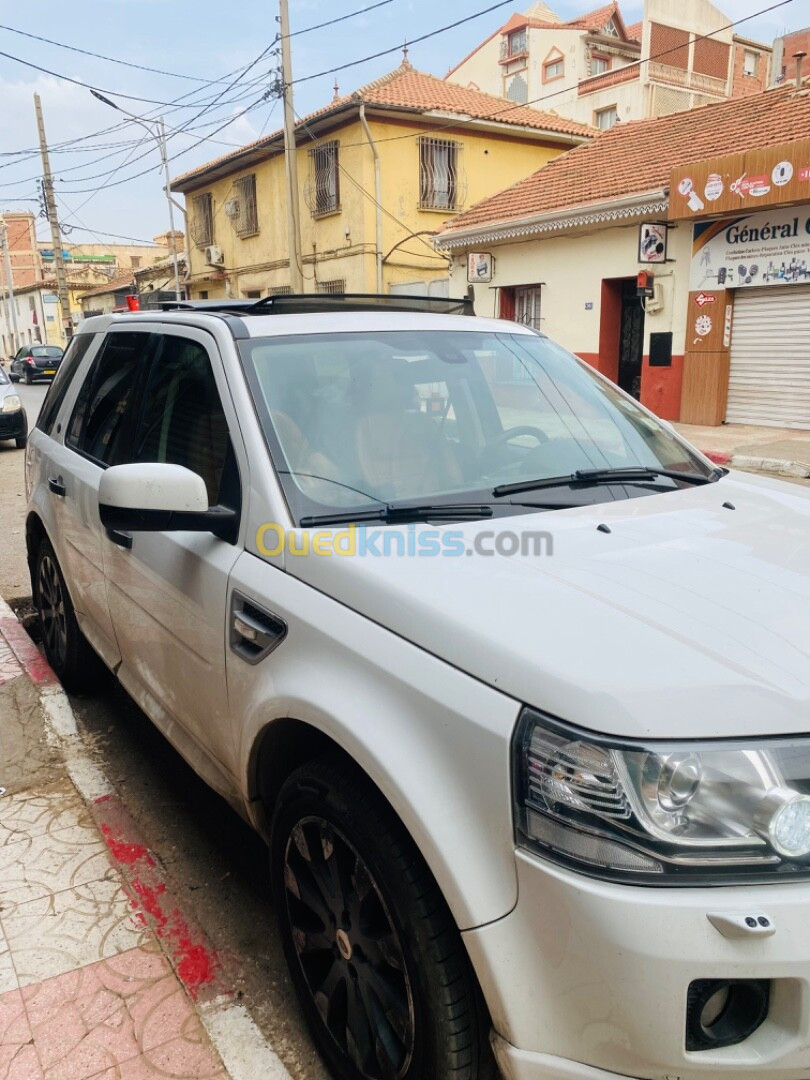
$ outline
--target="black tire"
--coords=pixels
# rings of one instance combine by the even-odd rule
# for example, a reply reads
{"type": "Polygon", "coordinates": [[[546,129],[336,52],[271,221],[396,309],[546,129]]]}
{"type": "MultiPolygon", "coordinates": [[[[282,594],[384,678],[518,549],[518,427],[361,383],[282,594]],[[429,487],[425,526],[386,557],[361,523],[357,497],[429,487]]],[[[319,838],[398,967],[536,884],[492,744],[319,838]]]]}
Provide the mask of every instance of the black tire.
{"type": "Polygon", "coordinates": [[[100,671],[100,661],[79,628],[63,574],[51,544],[47,539],[43,539],[37,551],[32,575],[34,598],[38,614],[46,658],[63,685],[68,691],[79,692],[89,689],[100,671]]]}
{"type": "Polygon", "coordinates": [[[30,373],[26,371],[24,378],[25,384],[31,386],[34,382],[34,378],[30,373]]]}
{"type": "Polygon", "coordinates": [[[27,435],[23,435],[16,438],[15,441],[15,445],[17,449],[25,449],[27,442],[27,435]]]}
{"type": "Polygon", "coordinates": [[[272,826],[271,860],[274,900],[290,974],[320,1052],[336,1080],[488,1080],[497,1075],[488,1042],[489,1023],[478,985],[455,923],[431,873],[404,827],[379,792],[349,760],[337,755],[306,763],[287,780],[279,796],[272,826]]]}
{"type": "Polygon", "coordinates": [[[15,372],[14,374],[10,369],[9,374],[9,378],[12,383],[16,383],[19,381],[19,377],[15,372]]]}

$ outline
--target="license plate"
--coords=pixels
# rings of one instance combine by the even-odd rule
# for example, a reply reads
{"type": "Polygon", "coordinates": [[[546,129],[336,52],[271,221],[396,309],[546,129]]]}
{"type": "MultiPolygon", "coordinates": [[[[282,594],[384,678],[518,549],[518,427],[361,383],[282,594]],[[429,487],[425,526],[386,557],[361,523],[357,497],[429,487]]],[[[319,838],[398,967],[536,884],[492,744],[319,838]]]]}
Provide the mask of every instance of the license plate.
{"type": "Polygon", "coordinates": [[[56,372],[55,369],[46,369],[44,372],[45,375],[55,375],[56,372]]]}

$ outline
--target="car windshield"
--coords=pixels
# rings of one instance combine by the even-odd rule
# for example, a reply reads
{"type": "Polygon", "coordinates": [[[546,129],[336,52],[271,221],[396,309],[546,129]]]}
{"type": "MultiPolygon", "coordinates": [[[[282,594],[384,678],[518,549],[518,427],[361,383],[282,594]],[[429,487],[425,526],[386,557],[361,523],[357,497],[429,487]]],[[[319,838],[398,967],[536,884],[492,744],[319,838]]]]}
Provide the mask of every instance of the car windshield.
{"type": "MultiPolygon", "coordinates": [[[[498,485],[567,476],[581,470],[657,468],[708,478],[713,473],[680,438],[573,355],[543,336],[521,333],[415,330],[253,338],[240,342],[244,364],[264,431],[295,520],[313,513],[403,502],[438,504],[492,499],[498,485]]],[[[629,494],[650,493],[639,486],[629,494]]]]}
{"type": "Polygon", "coordinates": [[[60,358],[62,354],[62,350],[58,347],[36,346],[31,348],[31,352],[34,357],[47,358],[60,358]]]}

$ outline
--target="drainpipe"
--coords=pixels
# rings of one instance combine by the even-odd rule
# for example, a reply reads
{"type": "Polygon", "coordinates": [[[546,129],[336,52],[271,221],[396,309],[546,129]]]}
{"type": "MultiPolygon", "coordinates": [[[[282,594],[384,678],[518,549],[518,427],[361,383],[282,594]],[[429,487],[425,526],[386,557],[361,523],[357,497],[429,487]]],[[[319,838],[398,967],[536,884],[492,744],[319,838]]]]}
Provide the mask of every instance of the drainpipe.
{"type": "Polygon", "coordinates": [[[383,238],[382,206],[381,199],[381,177],[380,156],[366,119],[364,103],[360,104],[359,117],[374,157],[375,179],[376,246],[376,263],[377,293],[382,296],[383,290],[383,254],[382,250],[383,238]]]}

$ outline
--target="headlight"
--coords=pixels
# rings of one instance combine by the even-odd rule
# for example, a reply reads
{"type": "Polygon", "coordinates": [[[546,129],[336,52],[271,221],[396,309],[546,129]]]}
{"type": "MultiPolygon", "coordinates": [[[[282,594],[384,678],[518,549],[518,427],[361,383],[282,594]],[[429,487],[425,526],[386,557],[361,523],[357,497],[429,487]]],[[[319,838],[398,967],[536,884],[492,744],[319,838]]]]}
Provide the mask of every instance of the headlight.
{"type": "Polygon", "coordinates": [[[9,413],[19,411],[22,406],[21,398],[15,394],[11,394],[3,398],[0,407],[0,411],[4,413],[9,413]]]}
{"type": "Polygon", "coordinates": [[[810,876],[810,737],[754,741],[709,740],[687,743],[610,740],[525,709],[515,735],[515,814],[518,845],[582,871],[615,880],[670,885],[801,878],[810,876]]]}

